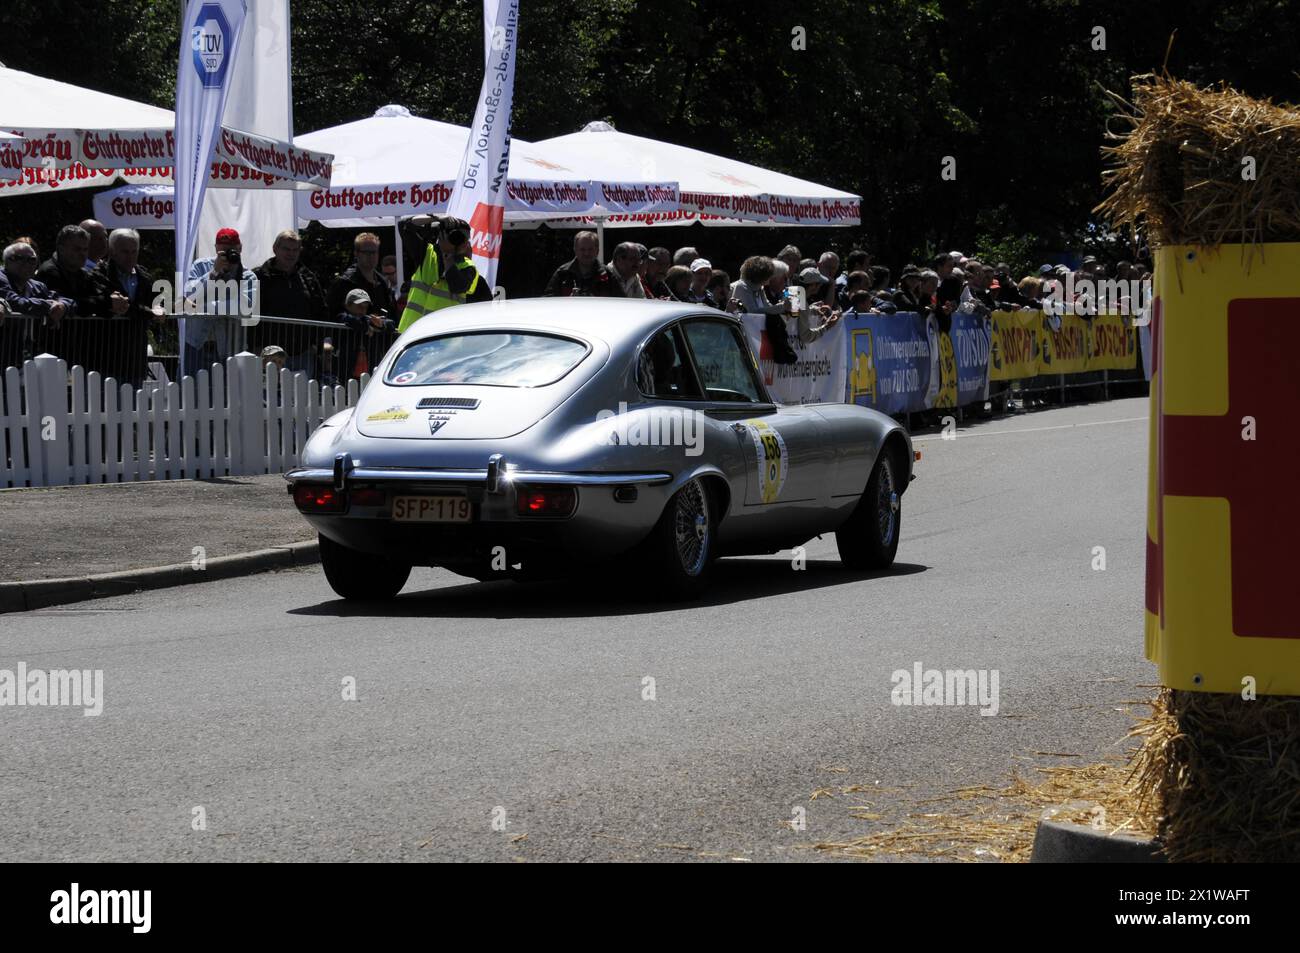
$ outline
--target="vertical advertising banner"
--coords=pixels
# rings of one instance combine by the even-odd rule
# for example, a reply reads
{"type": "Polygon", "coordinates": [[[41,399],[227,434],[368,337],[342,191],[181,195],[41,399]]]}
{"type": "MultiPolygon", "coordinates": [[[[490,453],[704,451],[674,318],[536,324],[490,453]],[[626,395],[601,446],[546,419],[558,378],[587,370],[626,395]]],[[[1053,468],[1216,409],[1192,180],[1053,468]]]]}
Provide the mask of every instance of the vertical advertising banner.
{"type": "Polygon", "coordinates": [[[845,401],[845,381],[847,370],[847,335],[837,327],[809,344],[802,343],[795,334],[789,334],[789,342],[798,357],[794,364],[778,364],[772,359],[773,351],[768,340],[764,316],[745,313],[742,317],[748,343],[758,362],[760,373],[774,401],[782,405],[845,401]]]}
{"type": "Polygon", "coordinates": [[[964,312],[953,313],[949,335],[952,345],[955,365],[957,407],[986,400],[988,395],[990,336],[990,323],[984,318],[964,312]]]}
{"type": "Polygon", "coordinates": [[[935,315],[929,315],[924,322],[925,332],[930,345],[930,363],[929,384],[924,399],[924,409],[958,407],[956,358],[951,333],[942,331],[935,315]]]}
{"type": "Polygon", "coordinates": [[[463,219],[470,224],[473,259],[482,281],[493,287],[500,254],[507,192],[506,181],[509,165],[511,116],[519,16],[519,0],[484,0],[485,56],[484,76],[466,150],[447,210],[448,215],[463,219]]]}
{"type": "Polygon", "coordinates": [[[182,28],[176,90],[175,129],[175,207],[176,249],[175,253],[176,289],[179,295],[195,244],[213,153],[221,132],[222,120],[240,37],[247,12],[244,0],[189,0],[182,28]]]}
{"type": "Polygon", "coordinates": [[[901,414],[927,408],[927,395],[931,389],[932,361],[936,342],[932,340],[925,323],[916,313],[889,315],[851,314],[843,320],[848,338],[849,386],[849,401],[890,414],[901,414]]]}
{"type": "MultiPolygon", "coordinates": [[[[289,0],[252,0],[239,53],[234,63],[223,120],[226,127],[292,143],[293,129],[290,75],[290,21],[289,0]]],[[[255,183],[246,188],[212,188],[203,200],[198,232],[199,241],[209,244],[219,229],[233,226],[242,239],[242,257],[250,269],[271,256],[274,239],[279,231],[296,227],[293,189],[268,189],[255,183]]]]}

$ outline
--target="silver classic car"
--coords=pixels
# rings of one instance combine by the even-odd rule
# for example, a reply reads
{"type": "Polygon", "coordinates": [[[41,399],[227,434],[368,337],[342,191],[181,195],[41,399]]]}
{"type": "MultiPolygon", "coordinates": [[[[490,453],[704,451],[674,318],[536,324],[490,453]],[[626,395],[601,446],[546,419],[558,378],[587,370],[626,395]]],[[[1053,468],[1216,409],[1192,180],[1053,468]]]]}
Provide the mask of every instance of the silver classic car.
{"type": "Polygon", "coordinates": [[[409,328],[384,357],[356,406],[325,421],[309,438],[299,467],[285,474],[294,503],[318,531],[323,569],[333,590],[347,599],[389,599],[401,590],[413,565],[439,566],[480,579],[549,575],[585,567],[636,566],[667,597],[689,597],[702,591],[715,556],[774,553],[833,530],[842,562],[853,570],[881,569],[891,564],[898,546],[902,496],[912,477],[913,451],[907,431],[886,415],[848,403],[778,406],[772,402],[738,319],[701,306],[612,299],[552,298],[487,302],[438,311],[409,328]]]}

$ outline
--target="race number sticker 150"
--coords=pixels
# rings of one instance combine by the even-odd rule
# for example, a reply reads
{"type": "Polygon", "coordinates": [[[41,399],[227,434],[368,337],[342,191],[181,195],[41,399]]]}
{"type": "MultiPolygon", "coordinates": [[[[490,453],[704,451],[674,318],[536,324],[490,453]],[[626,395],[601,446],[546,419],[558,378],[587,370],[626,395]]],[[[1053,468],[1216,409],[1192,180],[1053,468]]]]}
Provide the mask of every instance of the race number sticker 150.
{"type": "Polygon", "coordinates": [[[373,413],[366,417],[366,422],[370,423],[379,422],[398,422],[407,420],[410,416],[410,411],[398,406],[392,406],[380,412],[373,413]]]}
{"type": "Polygon", "coordinates": [[[779,432],[761,420],[749,420],[744,423],[755,445],[760,495],[762,503],[772,503],[778,499],[785,483],[788,471],[788,460],[785,443],[779,432]]]}

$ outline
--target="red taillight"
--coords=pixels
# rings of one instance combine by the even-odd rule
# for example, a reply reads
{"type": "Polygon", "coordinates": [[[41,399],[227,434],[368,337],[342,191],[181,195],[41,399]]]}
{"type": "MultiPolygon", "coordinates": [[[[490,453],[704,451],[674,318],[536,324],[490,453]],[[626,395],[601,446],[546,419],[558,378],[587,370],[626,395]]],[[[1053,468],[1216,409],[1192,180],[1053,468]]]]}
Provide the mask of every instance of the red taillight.
{"type": "Polygon", "coordinates": [[[349,490],[349,500],[352,506],[378,507],[383,505],[385,501],[385,493],[382,489],[370,488],[360,488],[349,490]]]}
{"type": "Polygon", "coordinates": [[[299,509],[305,512],[342,512],[344,508],[344,497],[330,486],[307,484],[300,484],[294,486],[294,500],[299,509]]]}
{"type": "Polygon", "coordinates": [[[571,487],[533,487],[519,486],[517,492],[517,511],[520,516],[560,518],[570,516],[576,507],[576,490],[571,487]]]}

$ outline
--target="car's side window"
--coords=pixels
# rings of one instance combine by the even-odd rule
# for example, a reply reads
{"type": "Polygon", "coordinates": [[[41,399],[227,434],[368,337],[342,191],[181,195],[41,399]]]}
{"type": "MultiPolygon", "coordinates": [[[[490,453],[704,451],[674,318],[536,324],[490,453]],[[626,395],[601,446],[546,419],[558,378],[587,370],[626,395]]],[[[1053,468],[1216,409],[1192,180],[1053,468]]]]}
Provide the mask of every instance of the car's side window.
{"type": "Polygon", "coordinates": [[[748,350],[743,346],[733,326],[718,320],[698,319],[685,322],[683,326],[695,358],[708,399],[714,400],[758,403],[764,400],[757,387],[748,350]]]}
{"type": "Polygon", "coordinates": [[[638,387],[644,395],[667,399],[701,399],[702,395],[692,367],[680,329],[675,326],[660,332],[648,342],[641,352],[637,371],[638,387]]]}

